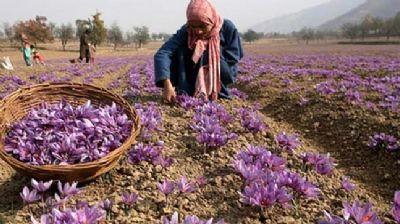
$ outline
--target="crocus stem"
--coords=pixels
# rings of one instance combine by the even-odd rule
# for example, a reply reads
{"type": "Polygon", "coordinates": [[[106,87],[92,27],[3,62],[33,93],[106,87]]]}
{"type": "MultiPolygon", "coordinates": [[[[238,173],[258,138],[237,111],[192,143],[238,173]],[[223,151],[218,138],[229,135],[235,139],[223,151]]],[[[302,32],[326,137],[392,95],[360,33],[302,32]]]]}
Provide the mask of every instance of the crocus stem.
{"type": "Polygon", "coordinates": [[[265,212],[265,208],[263,207],[261,207],[261,217],[262,219],[266,219],[265,212]]]}
{"type": "Polygon", "coordinates": [[[28,211],[31,216],[33,214],[31,209],[30,204],[27,204],[28,208],[28,211]]]}
{"type": "Polygon", "coordinates": [[[41,196],[42,205],[43,213],[46,213],[46,205],[44,201],[44,191],[41,196]]]}

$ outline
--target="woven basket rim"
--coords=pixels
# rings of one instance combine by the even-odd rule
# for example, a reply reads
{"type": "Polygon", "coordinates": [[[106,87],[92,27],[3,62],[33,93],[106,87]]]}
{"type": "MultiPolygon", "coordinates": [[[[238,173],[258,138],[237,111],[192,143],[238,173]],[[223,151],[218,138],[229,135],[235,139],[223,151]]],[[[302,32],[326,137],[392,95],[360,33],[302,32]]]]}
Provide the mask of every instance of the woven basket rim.
{"type": "MultiPolygon", "coordinates": [[[[28,169],[42,171],[59,171],[64,170],[67,168],[70,170],[78,170],[84,168],[92,167],[96,167],[100,164],[108,161],[112,158],[116,156],[120,157],[129,147],[131,145],[135,143],[135,140],[138,135],[140,131],[141,126],[139,116],[135,108],[128,103],[124,98],[117,94],[112,92],[105,88],[96,86],[90,84],[71,82],[49,82],[45,83],[26,86],[22,87],[3,98],[0,103],[0,115],[5,109],[3,107],[4,103],[12,97],[16,97],[20,95],[26,91],[32,89],[39,89],[43,88],[68,86],[72,88],[74,87],[83,88],[92,88],[100,90],[110,96],[110,98],[116,98],[126,105],[121,105],[116,102],[115,103],[121,107],[125,112],[127,108],[131,114],[133,118],[132,123],[132,128],[130,134],[120,146],[109,153],[105,157],[89,162],[75,164],[57,165],[50,164],[48,165],[34,165],[23,162],[15,158],[4,150],[4,147],[0,147],[0,157],[4,156],[7,158],[2,158],[6,163],[10,163],[10,162],[18,164],[22,167],[26,167],[28,169]]],[[[4,143],[4,137],[5,133],[0,133],[1,138],[0,140],[4,143]]],[[[7,127],[10,124],[4,124],[1,120],[0,125],[7,127]]]]}

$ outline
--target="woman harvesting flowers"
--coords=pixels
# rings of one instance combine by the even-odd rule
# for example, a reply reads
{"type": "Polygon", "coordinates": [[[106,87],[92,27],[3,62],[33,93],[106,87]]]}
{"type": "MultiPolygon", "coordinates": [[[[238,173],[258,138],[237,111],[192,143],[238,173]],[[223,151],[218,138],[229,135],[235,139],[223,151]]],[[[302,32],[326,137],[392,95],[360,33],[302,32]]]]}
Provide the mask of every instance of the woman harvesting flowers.
{"type": "Polygon", "coordinates": [[[186,94],[208,100],[215,100],[219,98],[230,98],[227,86],[235,82],[237,73],[237,64],[243,56],[241,43],[238,32],[234,24],[230,21],[220,17],[211,3],[206,0],[192,0],[189,4],[187,10],[187,23],[171,38],[160,48],[154,57],[155,71],[155,81],[157,86],[165,88],[163,96],[166,102],[171,102],[175,101],[176,94],[186,94]]]}

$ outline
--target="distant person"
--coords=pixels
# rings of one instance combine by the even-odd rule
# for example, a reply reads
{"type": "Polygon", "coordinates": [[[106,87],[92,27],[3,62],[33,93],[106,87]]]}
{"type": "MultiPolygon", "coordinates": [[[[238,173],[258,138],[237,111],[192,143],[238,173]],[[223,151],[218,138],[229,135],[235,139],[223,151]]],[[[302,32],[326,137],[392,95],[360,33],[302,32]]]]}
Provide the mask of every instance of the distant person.
{"type": "Polygon", "coordinates": [[[221,18],[211,3],[206,0],[193,0],[189,3],[186,14],[187,18],[187,23],[180,28],[158,51],[154,56],[155,72],[155,81],[157,86],[164,88],[163,98],[167,102],[173,102],[177,94],[185,94],[210,100],[215,100],[218,98],[230,98],[230,94],[227,86],[235,82],[238,70],[237,65],[239,61],[243,56],[241,42],[238,31],[233,23],[229,20],[221,18]]]}
{"type": "Polygon", "coordinates": [[[31,45],[31,49],[33,57],[33,61],[36,65],[37,64],[45,65],[44,56],[36,50],[35,46],[33,45],[31,45]]]}
{"type": "Polygon", "coordinates": [[[95,57],[96,49],[95,45],[91,44],[89,46],[90,63],[93,64],[94,64],[95,60],[95,57]]]}
{"type": "Polygon", "coordinates": [[[24,60],[27,66],[32,66],[31,53],[31,48],[28,39],[25,35],[26,34],[21,34],[21,41],[22,45],[21,50],[22,51],[24,60]]]}
{"type": "Polygon", "coordinates": [[[89,40],[90,32],[91,32],[89,28],[87,28],[82,34],[80,37],[80,55],[79,60],[82,61],[84,57],[86,59],[86,63],[89,63],[90,57],[89,40]]]}

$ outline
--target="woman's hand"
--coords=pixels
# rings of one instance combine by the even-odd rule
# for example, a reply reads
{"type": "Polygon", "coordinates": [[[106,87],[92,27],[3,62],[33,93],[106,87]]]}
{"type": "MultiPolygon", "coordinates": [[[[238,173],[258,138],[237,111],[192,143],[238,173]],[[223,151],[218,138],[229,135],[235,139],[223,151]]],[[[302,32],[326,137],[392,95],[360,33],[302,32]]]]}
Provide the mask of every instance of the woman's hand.
{"type": "Polygon", "coordinates": [[[167,80],[164,80],[164,84],[163,95],[164,101],[168,103],[172,103],[175,102],[176,98],[175,88],[172,85],[171,81],[169,79],[165,79],[167,80]]]}

